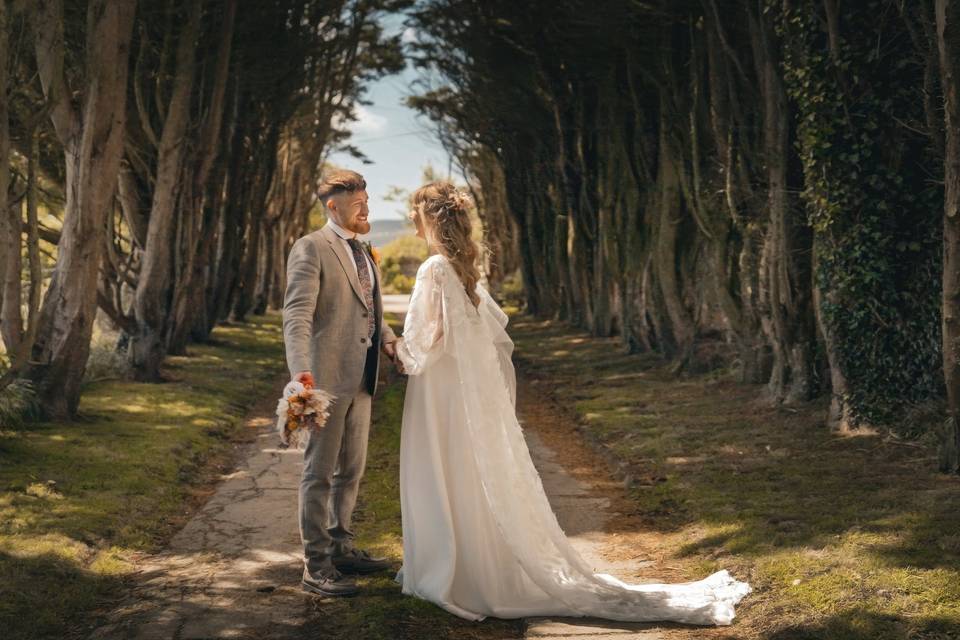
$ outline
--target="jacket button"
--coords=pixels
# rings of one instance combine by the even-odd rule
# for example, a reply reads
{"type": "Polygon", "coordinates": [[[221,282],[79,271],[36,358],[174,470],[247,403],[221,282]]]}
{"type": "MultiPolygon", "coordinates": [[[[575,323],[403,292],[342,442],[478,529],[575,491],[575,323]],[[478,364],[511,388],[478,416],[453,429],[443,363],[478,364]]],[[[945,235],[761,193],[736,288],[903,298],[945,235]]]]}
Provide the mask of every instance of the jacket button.
{"type": "Polygon", "coordinates": [[[369,316],[369,312],[365,311],[363,313],[363,317],[365,318],[369,316]]]}
{"type": "Polygon", "coordinates": [[[360,341],[362,343],[366,343],[366,338],[361,338],[360,341]]]}

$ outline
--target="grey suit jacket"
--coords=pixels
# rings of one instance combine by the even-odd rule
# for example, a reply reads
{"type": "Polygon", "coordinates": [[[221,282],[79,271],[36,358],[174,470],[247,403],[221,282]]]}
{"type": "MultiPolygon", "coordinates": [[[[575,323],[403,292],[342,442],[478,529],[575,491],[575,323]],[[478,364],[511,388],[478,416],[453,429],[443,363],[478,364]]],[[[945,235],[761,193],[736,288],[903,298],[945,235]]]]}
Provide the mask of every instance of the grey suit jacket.
{"type": "MultiPolygon", "coordinates": [[[[311,371],[317,387],[338,396],[353,396],[360,387],[371,341],[378,346],[373,353],[375,374],[379,369],[380,345],[396,339],[390,327],[384,323],[379,270],[375,268],[374,310],[367,308],[351,254],[328,225],[297,240],[290,251],[287,261],[287,278],[283,310],[283,329],[287,362],[291,377],[302,371],[311,371]],[[368,337],[368,313],[375,313],[376,329],[372,341],[368,337]]],[[[376,375],[369,390],[372,396],[376,388],[376,375]]]]}

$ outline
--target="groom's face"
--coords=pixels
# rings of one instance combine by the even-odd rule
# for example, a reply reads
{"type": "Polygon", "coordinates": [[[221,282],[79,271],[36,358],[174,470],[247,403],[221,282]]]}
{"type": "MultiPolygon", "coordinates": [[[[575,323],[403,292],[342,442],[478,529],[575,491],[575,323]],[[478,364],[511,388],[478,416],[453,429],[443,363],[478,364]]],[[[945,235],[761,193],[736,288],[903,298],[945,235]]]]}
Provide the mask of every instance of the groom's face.
{"type": "Polygon", "coordinates": [[[369,214],[368,201],[368,194],[364,189],[353,192],[345,192],[334,195],[328,200],[328,210],[335,222],[344,229],[359,234],[367,234],[371,228],[368,219],[369,214]]]}

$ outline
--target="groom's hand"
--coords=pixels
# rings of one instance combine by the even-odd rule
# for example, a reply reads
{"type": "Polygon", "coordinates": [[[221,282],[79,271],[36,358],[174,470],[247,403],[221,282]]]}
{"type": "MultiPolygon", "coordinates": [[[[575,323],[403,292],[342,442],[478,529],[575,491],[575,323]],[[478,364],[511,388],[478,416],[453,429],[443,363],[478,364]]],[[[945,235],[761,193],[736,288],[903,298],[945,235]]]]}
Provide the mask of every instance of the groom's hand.
{"type": "Polygon", "coordinates": [[[315,386],[314,380],[311,371],[303,371],[295,375],[294,380],[304,385],[305,387],[312,388],[315,386]]]}
{"type": "Polygon", "coordinates": [[[407,374],[397,352],[397,341],[392,341],[384,344],[384,350],[394,364],[397,370],[401,374],[407,374]]]}
{"type": "Polygon", "coordinates": [[[382,348],[384,352],[391,361],[395,361],[396,357],[396,341],[391,341],[389,342],[383,342],[382,348]]]}

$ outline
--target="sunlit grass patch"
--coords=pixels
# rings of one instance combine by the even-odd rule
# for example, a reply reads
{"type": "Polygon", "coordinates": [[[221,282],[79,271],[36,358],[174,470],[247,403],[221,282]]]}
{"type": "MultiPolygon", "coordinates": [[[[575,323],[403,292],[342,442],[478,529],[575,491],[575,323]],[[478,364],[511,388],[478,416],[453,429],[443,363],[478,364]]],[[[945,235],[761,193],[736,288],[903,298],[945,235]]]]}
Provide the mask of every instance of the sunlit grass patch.
{"type": "Polygon", "coordinates": [[[211,345],[190,345],[188,357],[172,357],[163,374],[172,381],[150,385],[122,380],[102,380],[85,385],[79,419],[72,423],[30,423],[0,432],[0,628],[5,639],[62,636],[88,613],[112,598],[132,568],[124,557],[131,551],[154,551],[183,523],[184,511],[194,485],[215,479],[216,460],[224,460],[238,437],[245,437],[241,419],[246,407],[259,398],[273,393],[275,380],[284,369],[281,327],[275,314],[246,323],[215,329],[211,345]]]}
{"type": "Polygon", "coordinates": [[[936,474],[936,452],[914,442],[910,447],[879,435],[854,438],[837,438],[824,426],[825,399],[791,409],[769,407],[761,401],[761,388],[737,384],[727,371],[677,378],[655,354],[627,355],[617,340],[592,338],[566,325],[518,316],[510,320],[519,367],[577,417],[586,439],[619,465],[619,472],[632,481],[628,493],[639,528],[660,534],[657,551],[692,580],[723,567],[750,581],[755,590],[737,611],[736,638],[855,640],[960,637],[960,480],[936,474]]]}

